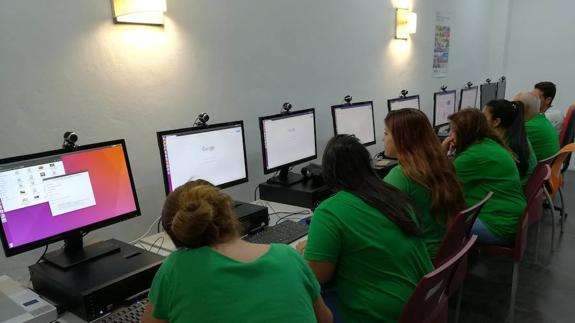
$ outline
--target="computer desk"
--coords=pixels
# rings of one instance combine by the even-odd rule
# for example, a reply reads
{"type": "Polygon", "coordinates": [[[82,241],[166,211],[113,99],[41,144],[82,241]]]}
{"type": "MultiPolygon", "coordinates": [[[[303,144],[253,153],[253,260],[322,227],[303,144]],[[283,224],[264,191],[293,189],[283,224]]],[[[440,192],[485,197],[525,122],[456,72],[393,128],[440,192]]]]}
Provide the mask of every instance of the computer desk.
{"type": "MultiPolygon", "coordinates": [[[[250,203],[266,206],[268,209],[270,216],[269,226],[273,226],[279,221],[287,219],[294,221],[298,221],[312,215],[311,210],[305,208],[267,201],[261,200],[257,200],[250,203]],[[276,212],[283,212],[296,213],[304,211],[309,211],[309,214],[294,214],[285,218],[286,214],[285,213],[279,214],[276,212]]],[[[142,239],[137,243],[135,245],[146,250],[154,252],[163,256],[167,256],[176,249],[168,235],[164,231],[156,234],[150,235],[142,239]]],[[[66,323],[84,323],[85,321],[70,312],[66,312],[55,322],[66,323]]],[[[298,242],[307,239],[307,235],[289,245],[295,248],[298,242]]]]}
{"type": "MultiPolygon", "coordinates": [[[[298,221],[312,215],[311,210],[305,208],[273,202],[261,200],[257,200],[250,203],[266,206],[270,215],[269,226],[273,226],[279,221],[287,220],[298,221]],[[300,213],[298,212],[310,211],[306,214],[300,213]],[[290,213],[295,213],[292,215],[287,215],[290,213]],[[283,212],[280,214],[277,212],[283,212]]],[[[149,251],[159,254],[163,256],[167,256],[176,249],[168,235],[164,232],[159,232],[161,233],[154,234],[140,240],[136,245],[149,251]]],[[[289,245],[295,248],[295,247],[299,241],[305,240],[308,237],[303,237],[289,245]]]]}

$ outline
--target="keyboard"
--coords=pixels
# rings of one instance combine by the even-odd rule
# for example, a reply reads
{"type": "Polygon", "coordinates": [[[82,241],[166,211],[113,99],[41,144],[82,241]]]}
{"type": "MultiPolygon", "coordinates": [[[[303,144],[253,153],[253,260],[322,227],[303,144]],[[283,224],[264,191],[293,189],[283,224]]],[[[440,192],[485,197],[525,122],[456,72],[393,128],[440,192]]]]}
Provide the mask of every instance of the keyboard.
{"type": "Polygon", "coordinates": [[[246,242],[265,244],[276,243],[289,244],[308,234],[308,225],[298,223],[288,220],[286,220],[274,226],[265,228],[255,233],[249,235],[243,238],[246,242]]]}
{"type": "Polygon", "coordinates": [[[143,299],[125,307],[121,307],[114,311],[110,314],[95,321],[92,323],[118,323],[131,322],[138,323],[140,322],[146,306],[148,302],[147,298],[143,299]]]}

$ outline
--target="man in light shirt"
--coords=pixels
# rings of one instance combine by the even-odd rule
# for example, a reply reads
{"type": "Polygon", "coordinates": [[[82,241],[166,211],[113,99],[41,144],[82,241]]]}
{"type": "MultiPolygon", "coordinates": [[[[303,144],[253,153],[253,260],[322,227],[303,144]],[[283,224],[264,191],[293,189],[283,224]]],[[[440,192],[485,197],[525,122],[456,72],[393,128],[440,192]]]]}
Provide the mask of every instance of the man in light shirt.
{"type": "Polygon", "coordinates": [[[540,82],[535,85],[532,93],[540,98],[540,112],[545,114],[546,118],[550,121],[559,135],[561,132],[564,117],[562,111],[557,109],[549,110],[552,106],[553,101],[556,94],[556,87],[554,83],[547,81],[543,82],[540,82]]]}

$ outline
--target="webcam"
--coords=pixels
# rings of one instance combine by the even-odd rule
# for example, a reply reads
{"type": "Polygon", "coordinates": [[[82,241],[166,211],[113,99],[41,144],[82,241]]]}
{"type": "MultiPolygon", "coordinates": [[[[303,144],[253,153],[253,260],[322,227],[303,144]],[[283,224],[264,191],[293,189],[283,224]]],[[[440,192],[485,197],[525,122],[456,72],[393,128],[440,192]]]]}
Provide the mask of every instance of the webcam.
{"type": "Polygon", "coordinates": [[[206,113],[200,113],[197,117],[195,122],[194,125],[195,126],[199,127],[203,127],[207,126],[207,122],[209,121],[209,115],[206,113]]]}
{"type": "Polygon", "coordinates": [[[63,136],[64,141],[62,145],[63,148],[69,150],[74,150],[78,148],[77,144],[75,143],[79,140],[78,136],[75,132],[71,131],[66,131],[63,136]]]}

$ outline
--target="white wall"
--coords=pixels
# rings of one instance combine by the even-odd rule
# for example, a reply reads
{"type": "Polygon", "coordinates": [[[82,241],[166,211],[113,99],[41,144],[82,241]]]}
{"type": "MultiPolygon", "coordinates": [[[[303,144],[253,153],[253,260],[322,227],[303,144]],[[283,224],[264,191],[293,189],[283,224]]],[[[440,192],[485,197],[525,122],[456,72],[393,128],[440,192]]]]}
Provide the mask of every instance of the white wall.
{"type": "Polygon", "coordinates": [[[511,9],[509,23],[509,40],[506,56],[505,73],[508,77],[507,94],[512,95],[521,90],[530,90],[537,81],[553,81],[557,86],[557,95],[554,101],[554,108],[564,111],[570,104],[575,102],[575,40],[575,21],[572,16],[575,9],[575,2],[564,0],[548,0],[544,1],[532,0],[511,0],[511,9]]]}
{"type": "MultiPolygon", "coordinates": [[[[141,233],[159,213],[164,195],[155,131],[190,126],[198,112],[208,112],[213,123],[243,119],[246,123],[250,182],[228,190],[236,199],[251,200],[255,185],[264,180],[262,167],[257,117],[278,112],[283,102],[289,101],[296,107],[317,107],[318,143],[320,153],[333,132],[328,107],[340,102],[344,95],[351,94],[357,100],[375,100],[378,136],[382,137],[387,98],[396,97],[403,87],[421,95],[424,111],[432,116],[432,93],[444,84],[457,89],[469,80],[478,83],[488,77],[496,78],[488,64],[500,55],[498,49],[491,50],[490,30],[494,0],[415,0],[412,7],[418,14],[418,31],[409,42],[394,40],[394,11],[391,0],[315,0],[257,0],[229,1],[219,0],[169,1],[166,28],[113,25],[109,1],[103,0],[0,0],[0,158],[57,148],[64,130],[76,130],[80,135],[81,144],[126,137],[143,216],[99,231],[91,235],[100,238],[115,236],[130,239],[141,233]],[[449,77],[445,79],[432,79],[432,58],[435,14],[437,10],[451,12],[452,38],[449,77]]],[[[9,259],[0,258],[0,273],[6,265],[23,269],[34,254],[9,259]]],[[[379,142],[372,152],[383,149],[379,142]]]]}

